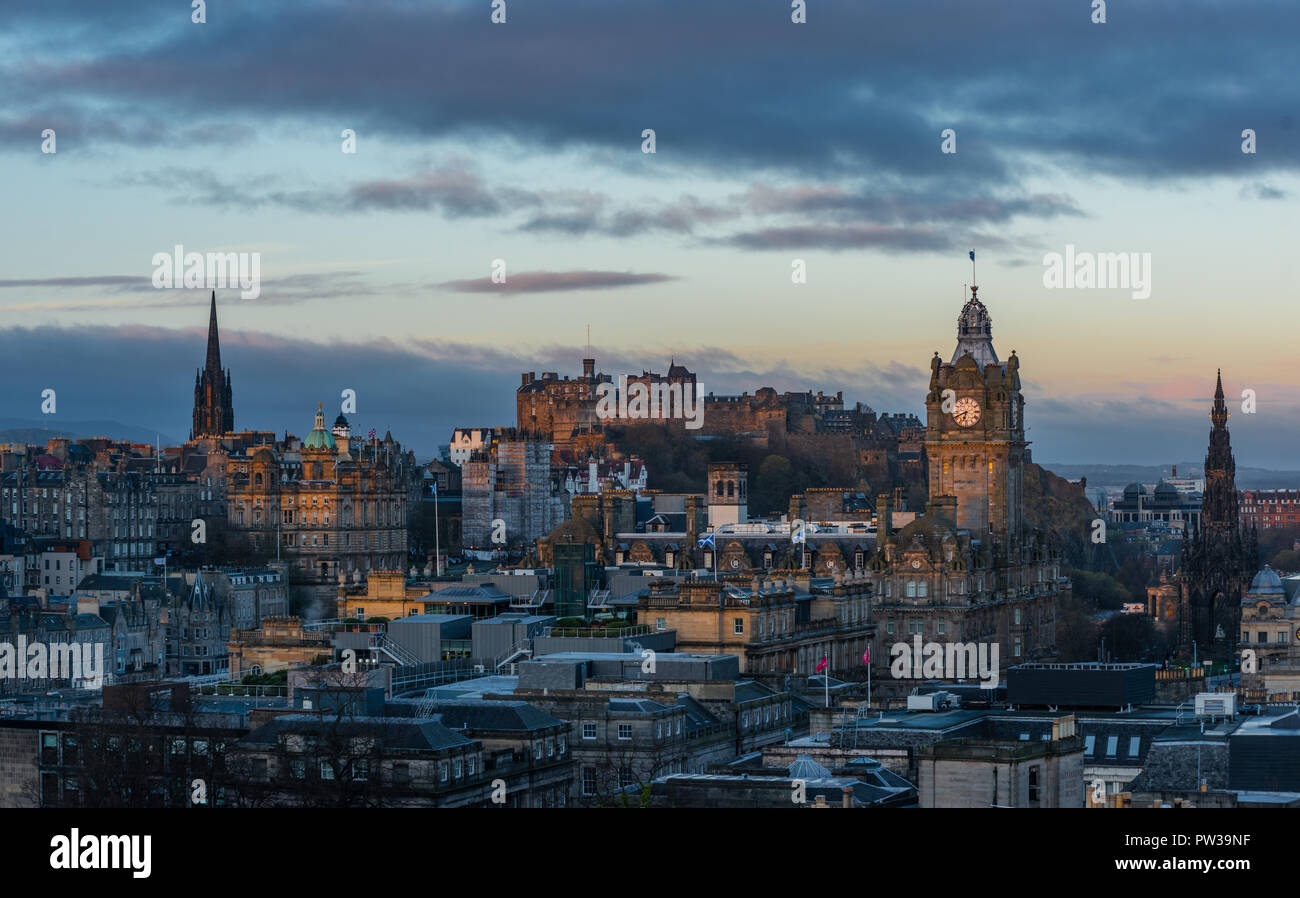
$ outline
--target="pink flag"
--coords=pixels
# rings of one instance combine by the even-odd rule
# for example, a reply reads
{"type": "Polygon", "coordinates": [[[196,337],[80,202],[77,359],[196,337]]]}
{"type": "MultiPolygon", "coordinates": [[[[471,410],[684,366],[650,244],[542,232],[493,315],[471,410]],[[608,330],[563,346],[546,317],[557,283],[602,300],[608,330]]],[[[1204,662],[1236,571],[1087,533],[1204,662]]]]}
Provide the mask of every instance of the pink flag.
{"type": "Polygon", "coordinates": [[[862,662],[865,666],[870,664],[870,648],[871,647],[867,646],[863,654],[862,658],[862,662]]]}
{"type": "Polygon", "coordinates": [[[828,666],[828,660],[826,656],[824,656],[818,664],[815,671],[819,673],[825,671],[828,666]]]}

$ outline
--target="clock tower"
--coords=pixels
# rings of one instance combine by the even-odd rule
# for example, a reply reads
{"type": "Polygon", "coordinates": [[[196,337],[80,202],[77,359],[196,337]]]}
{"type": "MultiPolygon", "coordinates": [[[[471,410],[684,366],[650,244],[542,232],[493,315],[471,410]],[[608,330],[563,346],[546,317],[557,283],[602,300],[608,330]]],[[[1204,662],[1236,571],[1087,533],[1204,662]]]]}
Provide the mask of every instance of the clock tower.
{"type": "Polygon", "coordinates": [[[930,386],[927,398],[927,430],[925,442],[931,500],[944,495],[955,498],[955,525],[979,538],[987,533],[1006,545],[1017,541],[1022,527],[1023,467],[1028,455],[1023,422],[1024,401],[1018,371],[1019,361],[1014,351],[1006,361],[1001,363],[993,346],[989,312],[977,295],[978,287],[971,287],[971,297],[961,311],[958,323],[958,343],[950,363],[943,364],[937,352],[932,359],[930,386]]]}

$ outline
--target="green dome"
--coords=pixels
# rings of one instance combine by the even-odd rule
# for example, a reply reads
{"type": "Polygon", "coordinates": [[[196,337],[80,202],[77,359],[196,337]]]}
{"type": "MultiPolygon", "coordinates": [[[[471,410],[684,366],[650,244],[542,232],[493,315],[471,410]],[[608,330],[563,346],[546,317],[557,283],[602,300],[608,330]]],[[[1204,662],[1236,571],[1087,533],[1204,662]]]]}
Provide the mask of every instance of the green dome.
{"type": "Polygon", "coordinates": [[[314,427],[304,441],[304,449],[325,450],[332,450],[336,448],[336,442],[331,433],[325,429],[323,411],[321,406],[318,402],[318,408],[315,418],[314,427]]]}

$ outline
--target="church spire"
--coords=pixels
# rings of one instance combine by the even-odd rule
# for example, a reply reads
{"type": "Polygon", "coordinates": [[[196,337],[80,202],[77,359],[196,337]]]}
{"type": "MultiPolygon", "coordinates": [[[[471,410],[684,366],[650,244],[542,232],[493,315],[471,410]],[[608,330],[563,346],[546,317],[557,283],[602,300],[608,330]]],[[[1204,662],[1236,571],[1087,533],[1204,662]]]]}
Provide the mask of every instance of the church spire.
{"type": "Polygon", "coordinates": [[[211,295],[208,337],[204,367],[198,371],[195,384],[193,420],[191,439],[208,436],[219,436],[234,431],[233,400],[229,372],[221,367],[218,326],[214,290],[211,295]]]}
{"type": "Polygon", "coordinates": [[[221,366],[217,314],[215,300],[215,290],[213,290],[211,296],[210,315],[205,368],[209,372],[221,372],[221,366]]]}

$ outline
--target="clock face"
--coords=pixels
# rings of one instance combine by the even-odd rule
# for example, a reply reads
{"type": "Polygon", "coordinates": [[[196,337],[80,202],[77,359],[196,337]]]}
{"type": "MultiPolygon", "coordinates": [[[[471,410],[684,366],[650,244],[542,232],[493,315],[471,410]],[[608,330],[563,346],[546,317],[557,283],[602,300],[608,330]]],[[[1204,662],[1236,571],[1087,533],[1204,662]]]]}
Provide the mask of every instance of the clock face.
{"type": "Polygon", "coordinates": [[[921,565],[921,560],[913,558],[911,562],[911,567],[915,569],[919,569],[921,565]]]}
{"type": "Polygon", "coordinates": [[[954,407],[953,418],[960,426],[970,427],[976,424],[980,419],[981,411],[979,403],[971,398],[965,397],[958,400],[954,407]]]}

